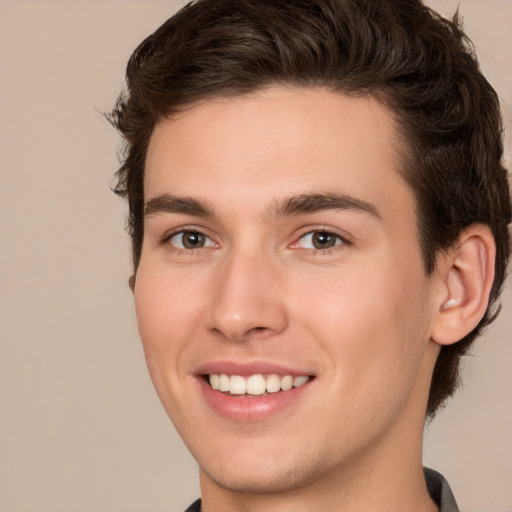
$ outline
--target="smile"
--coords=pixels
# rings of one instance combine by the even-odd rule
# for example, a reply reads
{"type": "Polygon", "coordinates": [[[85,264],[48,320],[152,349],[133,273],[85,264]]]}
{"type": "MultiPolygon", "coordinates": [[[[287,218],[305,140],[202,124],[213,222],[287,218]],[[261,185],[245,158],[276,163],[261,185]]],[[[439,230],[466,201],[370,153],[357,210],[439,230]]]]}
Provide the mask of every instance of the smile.
{"type": "Polygon", "coordinates": [[[301,387],[309,381],[310,377],[305,375],[297,376],[272,374],[265,376],[261,374],[256,374],[244,377],[239,375],[215,374],[213,373],[208,376],[209,385],[215,390],[233,395],[242,396],[263,396],[284,391],[288,391],[294,388],[301,387]]]}
{"type": "Polygon", "coordinates": [[[202,396],[209,408],[217,414],[229,420],[250,423],[264,421],[284,411],[294,407],[301,407],[306,396],[310,396],[311,390],[316,388],[317,374],[304,369],[285,367],[270,362],[256,361],[241,363],[230,361],[216,361],[199,366],[194,373],[202,396]]]}

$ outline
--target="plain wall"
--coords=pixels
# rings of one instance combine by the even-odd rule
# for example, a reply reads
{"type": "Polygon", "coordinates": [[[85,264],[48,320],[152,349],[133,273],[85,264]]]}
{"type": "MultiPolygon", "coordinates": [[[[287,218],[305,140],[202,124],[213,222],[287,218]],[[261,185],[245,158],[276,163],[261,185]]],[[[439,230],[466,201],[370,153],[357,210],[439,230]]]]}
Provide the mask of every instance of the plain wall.
{"type": "MultiPolygon", "coordinates": [[[[199,495],[196,467],[160,406],[146,371],[127,282],[130,273],[129,242],[123,230],[126,206],[108,190],[118,163],[115,152],[120,139],[100,114],[110,109],[123,85],[125,63],[136,44],[185,2],[153,0],[68,1],[48,0],[0,0],[0,508],[0,512],[179,512],[199,495]]],[[[512,512],[512,285],[505,289],[503,314],[465,361],[466,384],[427,430],[424,462],[447,475],[463,512],[512,512]]],[[[512,46],[512,2],[508,0],[460,0],[468,32],[476,45],[485,72],[500,94],[506,109],[507,159],[511,162],[512,46]]],[[[458,1],[440,0],[429,2],[445,14],[453,13],[458,1]]]]}

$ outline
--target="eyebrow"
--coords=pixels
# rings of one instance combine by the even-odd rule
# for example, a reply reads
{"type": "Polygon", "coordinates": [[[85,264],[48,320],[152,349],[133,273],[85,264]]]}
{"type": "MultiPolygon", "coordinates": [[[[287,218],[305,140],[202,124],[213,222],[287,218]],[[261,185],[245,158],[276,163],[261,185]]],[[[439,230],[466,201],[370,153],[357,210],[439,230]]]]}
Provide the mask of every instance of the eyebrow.
{"type": "Polygon", "coordinates": [[[213,209],[208,203],[191,197],[180,197],[167,194],[161,194],[147,201],[144,206],[144,216],[151,216],[164,213],[172,213],[203,217],[214,217],[213,209]]]}
{"type": "MultiPolygon", "coordinates": [[[[300,194],[277,202],[269,211],[272,217],[294,216],[328,210],[349,210],[367,213],[382,221],[382,216],[376,207],[370,203],[346,194],[328,192],[326,193],[300,194]]],[[[180,197],[167,194],[161,194],[147,201],[144,206],[144,216],[151,216],[164,213],[170,213],[213,218],[214,214],[212,206],[204,201],[190,197],[180,197]]]]}
{"type": "Polygon", "coordinates": [[[303,194],[297,196],[293,196],[278,203],[272,213],[275,217],[284,216],[292,216],[329,210],[349,210],[367,213],[376,218],[382,221],[382,216],[377,208],[369,202],[344,194],[331,192],[325,193],[303,194]]]}

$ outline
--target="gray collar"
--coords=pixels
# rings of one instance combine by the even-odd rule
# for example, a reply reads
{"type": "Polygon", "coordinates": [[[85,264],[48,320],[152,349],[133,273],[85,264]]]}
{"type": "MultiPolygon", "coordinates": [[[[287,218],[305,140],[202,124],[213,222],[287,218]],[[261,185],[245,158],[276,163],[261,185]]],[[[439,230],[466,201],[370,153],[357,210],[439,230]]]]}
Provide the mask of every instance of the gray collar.
{"type": "Polygon", "coordinates": [[[439,512],[460,512],[453,494],[447,481],[441,474],[434,470],[425,467],[424,472],[427,488],[430,495],[434,501],[439,507],[439,512]]]}

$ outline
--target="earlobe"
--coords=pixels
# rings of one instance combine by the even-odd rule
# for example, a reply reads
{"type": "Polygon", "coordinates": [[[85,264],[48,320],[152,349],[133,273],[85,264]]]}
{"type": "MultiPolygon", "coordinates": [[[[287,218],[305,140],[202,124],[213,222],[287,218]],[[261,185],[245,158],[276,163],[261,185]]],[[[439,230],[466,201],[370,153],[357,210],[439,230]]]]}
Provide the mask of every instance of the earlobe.
{"type": "Polygon", "coordinates": [[[431,336],[434,341],[442,345],[452,344],[460,340],[476,327],[485,313],[488,304],[490,291],[494,280],[495,248],[494,238],[489,228],[483,225],[475,224],[467,228],[461,233],[457,245],[449,251],[439,256],[437,270],[437,278],[439,282],[439,292],[436,299],[435,312],[431,336]]]}

